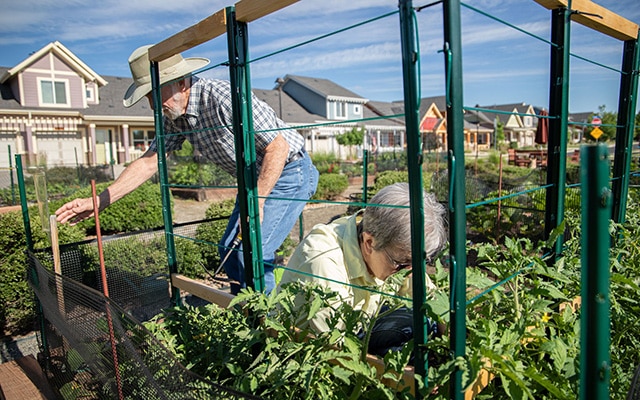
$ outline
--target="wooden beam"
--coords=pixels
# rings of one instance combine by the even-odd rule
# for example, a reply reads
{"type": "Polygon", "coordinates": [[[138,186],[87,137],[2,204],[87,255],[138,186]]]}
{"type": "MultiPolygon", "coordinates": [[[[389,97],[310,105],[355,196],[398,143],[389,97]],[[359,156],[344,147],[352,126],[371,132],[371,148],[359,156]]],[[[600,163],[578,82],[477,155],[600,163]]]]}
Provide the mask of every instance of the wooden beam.
{"type": "Polygon", "coordinates": [[[155,45],[149,49],[149,57],[151,61],[161,61],[181,52],[190,49],[225,33],[226,33],[226,10],[222,9],[194,25],[181,31],[155,45]]]}
{"type": "MultiPolygon", "coordinates": [[[[155,45],[149,49],[149,57],[151,61],[161,61],[189,49],[206,42],[225,33],[226,31],[226,9],[222,9],[203,20],[179,32],[155,45]]],[[[244,22],[250,22],[258,19],[292,4],[300,0],[272,0],[268,1],[260,0],[241,0],[235,4],[237,20],[244,22]]]]}
{"type": "MultiPolygon", "coordinates": [[[[602,33],[612,37],[623,41],[630,40],[634,40],[638,39],[639,25],[589,0],[571,0],[572,10],[579,12],[572,14],[571,19],[576,22],[602,33]]],[[[546,8],[551,10],[563,7],[566,8],[569,6],[569,0],[534,0],[539,4],[546,8]]]]}
{"type": "Polygon", "coordinates": [[[181,274],[173,273],[171,276],[171,285],[176,287],[200,298],[216,304],[221,307],[227,308],[235,296],[229,293],[216,289],[201,282],[187,277],[181,274]]]}
{"type": "Polygon", "coordinates": [[[259,19],[271,13],[279,10],[299,1],[300,0],[272,0],[268,1],[260,0],[240,0],[235,4],[236,16],[236,20],[244,22],[250,22],[259,19]]]}

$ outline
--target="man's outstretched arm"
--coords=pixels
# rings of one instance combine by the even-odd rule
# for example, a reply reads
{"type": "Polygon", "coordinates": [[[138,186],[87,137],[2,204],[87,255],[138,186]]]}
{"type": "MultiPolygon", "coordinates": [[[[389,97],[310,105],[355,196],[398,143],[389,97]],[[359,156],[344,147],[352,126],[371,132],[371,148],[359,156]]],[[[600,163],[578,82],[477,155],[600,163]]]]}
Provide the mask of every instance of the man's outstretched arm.
{"type": "MultiPolygon", "coordinates": [[[[154,175],[157,171],[157,153],[148,150],[143,156],[131,163],[111,185],[98,195],[97,201],[99,210],[103,210],[108,206],[133,191],[154,175]]],[[[65,204],[55,211],[59,223],[69,223],[73,225],[81,221],[94,215],[93,204],[92,198],[79,198],[71,201],[65,204]]]]}

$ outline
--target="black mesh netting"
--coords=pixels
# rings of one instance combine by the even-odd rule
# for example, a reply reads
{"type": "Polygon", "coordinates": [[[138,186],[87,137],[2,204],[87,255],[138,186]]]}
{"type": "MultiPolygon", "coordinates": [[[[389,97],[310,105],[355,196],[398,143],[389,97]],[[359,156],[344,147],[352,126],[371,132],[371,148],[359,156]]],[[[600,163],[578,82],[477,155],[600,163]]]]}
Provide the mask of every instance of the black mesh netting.
{"type": "Polygon", "coordinates": [[[150,318],[169,305],[169,286],[167,274],[158,272],[150,276],[142,276],[133,269],[109,269],[109,299],[101,293],[99,271],[91,261],[95,244],[86,242],[61,247],[61,261],[62,275],[53,273],[50,251],[28,253],[29,280],[41,307],[43,320],[40,338],[44,349],[41,359],[50,381],[62,399],[253,399],[258,398],[226,388],[188,371],[153,336],[139,321],[150,318]]]}

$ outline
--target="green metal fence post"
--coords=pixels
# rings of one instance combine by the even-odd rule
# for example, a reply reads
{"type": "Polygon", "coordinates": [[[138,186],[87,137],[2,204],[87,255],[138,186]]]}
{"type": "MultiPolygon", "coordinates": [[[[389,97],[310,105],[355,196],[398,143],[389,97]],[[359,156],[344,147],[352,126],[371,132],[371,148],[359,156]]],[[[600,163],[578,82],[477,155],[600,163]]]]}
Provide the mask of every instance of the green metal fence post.
{"type": "Polygon", "coordinates": [[[613,172],[613,198],[612,217],[614,221],[621,223],[625,221],[626,210],[634,132],[635,112],[637,102],[638,84],[638,73],[640,60],[638,39],[625,41],[624,45],[618,111],[615,152],[613,172]]]}
{"type": "Polygon", "coordinates": [[[259,206],[257,183],[256,158],[252,111],[250,76],[248,64],[248,33],[247,24],[236,20],[235,15],[235,7],[226,7],[227,21],[227,35],[229,59],[230,81],[232,91],[233,127],[235,134],[235,144],[238,185],[238,194],[243,247],[243,254],[245,265],[245,282],[257,291],[263,291],[265,287],[264,280],[264,266],[262,262],[262,249],[260,229],[259,206]]]}
{"type": "Polygon", "coordinates": [[[610,240],[609,221],[611,214],[612,193],[609,187],[609,174],[608,149],[606,145],[601,144],[594,146],[582,146],[581,155],[582,215],[582,252],[581,256],[582,264],[581,289],[582,303],[581,307],[580,400],[595,399],[609,399],[609,384],[611,369],[609,349],[610,342],[609,249],[610,240]]]}
{"type": "MultiPolygon", "coordinates": [[[[564,205],[565,201],[567,136],[568,122],[568,98],[569,76],[570,10],[563,8],[552,10],[550,69],[549,132],[547,178],[548,187],[546,194],[545,225],[545,237],[549,237],[550,233],[564,221],[564,205]]],[[[549,263],[555,264],[556,258],[562,251],[562,247],[564,240],[564,235],[560,234],[555,243],[553,251],[556,257],[550,257],[549,263]]]]}
{"type": "MultiPolygon", "coordinates": [[[[155,126],[158,161],[158,167],[160,186],[162,201],[162,209],[165,231],[166,249],[170,275],[178,272],[177,260],[173,229],[173,224],[171,206],[171,195],[168,180],[168,173],[166,160],[165,141],[165,135],[162,112],[162,100],[158,61],[152,61],[150,67],[152,90],[152,94],[154,106],[154,122],[155,126]]],[[[171,303],[174,305],[181,305],[180,289],[171,285],[171,303]]]]}
{"type": "MultiPolygon", "coordinates": [[[[419,66],[418,60],[420,56],[416,45],[417,35],[415,24],[415,16],[411,0],[401,0],[399,3],[400,11],[399,15],[400,19],[404,90],[404,99],[408,171],[409,175],[410,203],[412,241],[413,285],[414,329],[415,371],[422,379],[426,387],[427,379],[428,363],[423,344],[427,342],[427,320],[425,308],[426,298],[426,291],[424,245],[424,217],[422,176],[421,169],[422,165],[421,140],[419,128],[419,66]]],[[[417,398],[421,398],[420,394],[416,391],[417,398]]]]}
{"type": "MultiPolygon", "coordinates": [[[[24,173],[21,155],[17,154],[15,155],[16,167],[16,176],[18,181],[18,185],[23,222],[25,230],[25,241],[28,254],[34,250],[29,214],[28,209],[26,188],[24,180],[24,173]]],[[[40,345],[41,353],[48,357],[48,342],[46,332],[46,323],[40,301],[38,297],[34,296],[35,301],[40,333],[41,342],[40,345]]],[[[29,278],[34,285],[40,285],[37,274],[32,272],[29,278]]]]}
{"type": "Polygon", "coordinates": [[[26,188],[24,180],[24,174],[22,160],[22,156],[18,154],[15,157],[20,200],[23,220],[24,225],[25,229],[25,236],[27,248],[28,250],[33,251],[33,241],[31,232],[30,219],[28,211],[27,197],[26,188]]]}
{"type": "MultiPolygon", "coordinates": [[[[446,110],[448,138],[450,191],[449,196],[450,244],[450,283],[451,287],[450,324],[451,349],[454,357],[464,357],[466,342],[466,230],[464,137],[462,55],[460,9],[461,5],[459,0],[445,0],[443,12],[444,18],[444,24],[446,87],[446,110]]],[[[462,371],[457,367],[452,373],[450,386],[452,399],[463,399],[462,371]]]]}

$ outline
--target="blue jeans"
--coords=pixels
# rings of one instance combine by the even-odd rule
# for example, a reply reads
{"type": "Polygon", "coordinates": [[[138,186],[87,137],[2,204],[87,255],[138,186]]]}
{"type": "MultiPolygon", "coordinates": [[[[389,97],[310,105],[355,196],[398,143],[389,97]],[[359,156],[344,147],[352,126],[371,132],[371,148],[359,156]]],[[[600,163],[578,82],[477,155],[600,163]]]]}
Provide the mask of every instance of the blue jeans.
{"type": "MultiPolygon", "coordinates": [[[[293,228],[307,202],[316,191],[319,173],[311,161],[310,157],[305,153],[303,158],[286,164],[279,179],[264,204],[261,229],[262,249],[262,255],[264,263],[264,272],[265,292],[269,293],[275,286],[273,267],[276,252],[293,228]]],[[[239,204],[236,198],[236,203],[220,245],[218,249],[223,260],[228,251],[234,251],[223,265],[229,279],[240,283],[231,283],[231,294],[237,294],[242,287],[246,287],[244,268],[244,261],[242,251],[229,250],[231,244],[238,234],[239,204]]]]}

